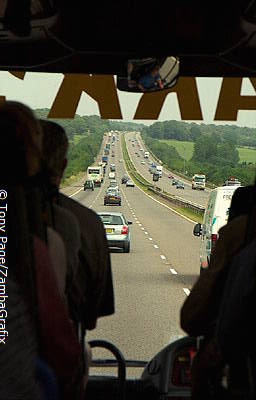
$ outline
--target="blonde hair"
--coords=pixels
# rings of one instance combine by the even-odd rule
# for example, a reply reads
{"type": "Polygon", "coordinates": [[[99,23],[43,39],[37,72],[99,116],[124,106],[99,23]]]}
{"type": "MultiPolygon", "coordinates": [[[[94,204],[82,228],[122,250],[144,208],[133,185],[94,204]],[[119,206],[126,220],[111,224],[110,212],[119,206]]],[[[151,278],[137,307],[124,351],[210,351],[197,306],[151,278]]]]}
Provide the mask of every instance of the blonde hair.
{"type": "MultiPolygon", "coordinates": [[[[0,118],[7,120],[15,125],[17,141],[24,143],[26,160],[25,159],[26,165],[27,175],[32,176],[39,172],[42,153],[42,130],[41,126],[39,122],[34,115],[33,111],[27,106],[21,103],[14,101],[7,101],[0,104],[0,118]]],[[[15,146],[15,142],[13,145],[15,146]]]]}

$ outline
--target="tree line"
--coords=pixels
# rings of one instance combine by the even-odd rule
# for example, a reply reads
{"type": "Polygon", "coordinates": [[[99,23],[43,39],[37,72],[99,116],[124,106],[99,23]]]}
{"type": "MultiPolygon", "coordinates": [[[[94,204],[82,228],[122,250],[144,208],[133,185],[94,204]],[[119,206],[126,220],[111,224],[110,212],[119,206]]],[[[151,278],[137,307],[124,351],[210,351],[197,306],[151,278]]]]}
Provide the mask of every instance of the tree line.
{"type": "Polygon", "coordinates": [[[256,129],[245,127],[241,127],[234,125],[225,125],[203,124],[189,123],[177,121],[166,121],[162,122],[156,122],[148,127],[144,127],[143,129],[150,137],[160,139],[173,139],[181,141],[188,141],[192,142],[196,141],[199,136],[209,136],[213,135],[216,139],[217,142],[226,141],[232,142],[238,146],[256,147],[256,129]]]}
{"type": "MultiPolygon", "coordinates": [[[[68,163],[64,175],[64,179],[68,178],[81,172],[86,172],[87,168],[92,164],[100,149],[104,133],[111,130],[117,130],[121,131],[130,130],[141,130],[143,125],[141,124],[120,122],[118,121],[104,120],[95,115],[91,116],[82,116],[76,115],[74,119],[50,119],[64,128],[69,140],[68,159],[68,163]],[[74,140],[75,135],[80,135],[80,139],[77,143],[74,140]]],[[[50,109],[38,109],[34,111],[38,118],[46,119],[50,109]]]]}

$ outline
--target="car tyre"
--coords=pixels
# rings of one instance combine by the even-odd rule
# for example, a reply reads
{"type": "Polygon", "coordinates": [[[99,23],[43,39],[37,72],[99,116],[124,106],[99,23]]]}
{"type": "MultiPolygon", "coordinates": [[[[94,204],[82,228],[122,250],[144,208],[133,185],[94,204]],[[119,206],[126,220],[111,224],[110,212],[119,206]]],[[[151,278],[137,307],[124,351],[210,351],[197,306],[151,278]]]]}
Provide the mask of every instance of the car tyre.
{"type": "Polygon", "coordinates": [[[130,253],[130,242],[126,242],[124,245],[123,252],[126,253],[130,253]]]}

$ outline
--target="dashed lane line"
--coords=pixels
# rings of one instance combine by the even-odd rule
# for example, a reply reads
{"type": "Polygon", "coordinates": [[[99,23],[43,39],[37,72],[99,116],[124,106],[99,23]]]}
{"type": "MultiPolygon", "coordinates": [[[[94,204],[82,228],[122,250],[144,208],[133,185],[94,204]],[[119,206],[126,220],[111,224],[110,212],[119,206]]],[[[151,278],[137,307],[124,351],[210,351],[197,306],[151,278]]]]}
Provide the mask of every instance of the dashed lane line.
{"type": "Polygon", "coordinates": [[[146,193],[136,184],[134,185],[145,195],[154,201],[163,206],[169,210],[177,215],[178,215],[184,219],[190,222],[191,223],[195,224],[195,221],[194,221],[173,209],[165,204],[159,201],[153,197],[146,193]]]}
{"type": "Polygon", "coordinates": [[[183,290],[188,297],[190,293],[190,290],[187,288],[183,288],[183,290]]]}
{"type": "Polygon", "coordinates": [[[166,257],[164,255],[160,255],[160,256],[162,260],[166,260],[166,257]]]}
{"type": "Polygon", "coordinates": [[[158,249],[159,248],[155,243],[154,248],[158,249]]]}
{"type": "Polygon", "coordinates": [[[76,191],[76,192],[69,196],[70,197],[72,197],[79,193],[79,192],[83,190],[83,188],[80,188],[80,189],[76,191]]]}
{"type": "Polygon", "coordinates": [[[170,272],[175,275],[177,275],[178,274],[176,270],[174,268],[170,268],[170,272]]]}

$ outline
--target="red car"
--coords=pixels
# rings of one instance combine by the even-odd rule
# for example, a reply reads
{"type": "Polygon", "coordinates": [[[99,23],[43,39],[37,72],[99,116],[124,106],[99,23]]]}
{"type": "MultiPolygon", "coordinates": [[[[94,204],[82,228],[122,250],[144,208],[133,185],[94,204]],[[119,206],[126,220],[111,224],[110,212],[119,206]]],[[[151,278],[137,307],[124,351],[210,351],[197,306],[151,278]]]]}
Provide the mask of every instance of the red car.
{"type": "Polygon", "coordinates": [[[171,175],[168,175],[169,180],[170,179],[174,179],[175,178],[171,175]]]}

